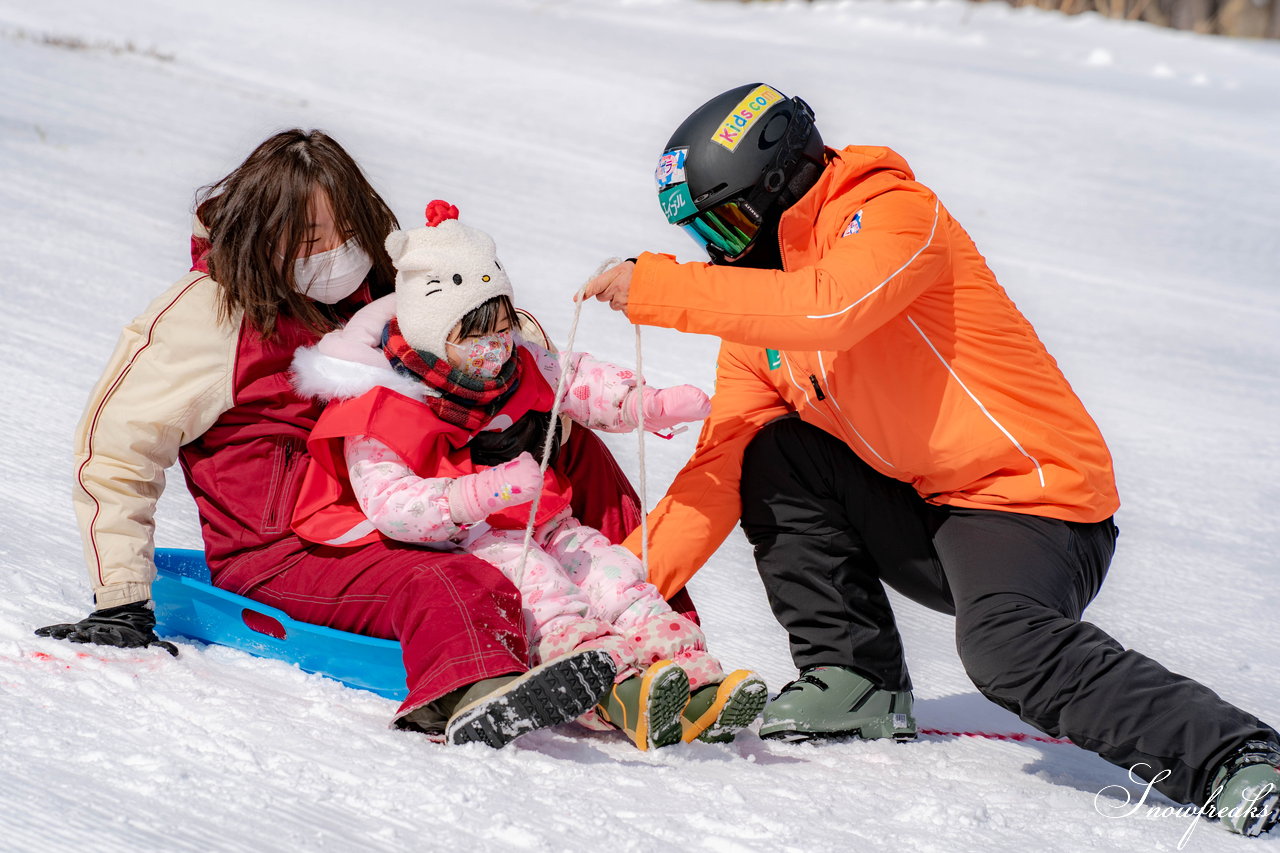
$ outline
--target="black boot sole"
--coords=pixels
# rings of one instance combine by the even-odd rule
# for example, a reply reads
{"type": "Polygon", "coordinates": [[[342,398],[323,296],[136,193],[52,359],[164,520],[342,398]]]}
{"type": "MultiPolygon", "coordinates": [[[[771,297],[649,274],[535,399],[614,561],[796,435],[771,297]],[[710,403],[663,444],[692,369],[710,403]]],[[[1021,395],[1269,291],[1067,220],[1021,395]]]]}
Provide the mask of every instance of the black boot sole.
{"type": "Polygon", "coordinates": [[[1241,834],[1247,837],[1256,837],[1269,831],[1280,823],[1280,792],[1273,791],[1252,806],[1254,812],[1253,816],[1242,828],[1241,834]]]}
{"type": "Polygon", "coordinates": [[[456,712],[446,727],[445,738],[448,743],[456,745],[479,742],[498,749],[526,733],[572,720],[596,705],[614,682],[615,668],[609,654],[599,650],[591,650],[563,657],[534,668],[496,693],[485,696],[456,712]]]}

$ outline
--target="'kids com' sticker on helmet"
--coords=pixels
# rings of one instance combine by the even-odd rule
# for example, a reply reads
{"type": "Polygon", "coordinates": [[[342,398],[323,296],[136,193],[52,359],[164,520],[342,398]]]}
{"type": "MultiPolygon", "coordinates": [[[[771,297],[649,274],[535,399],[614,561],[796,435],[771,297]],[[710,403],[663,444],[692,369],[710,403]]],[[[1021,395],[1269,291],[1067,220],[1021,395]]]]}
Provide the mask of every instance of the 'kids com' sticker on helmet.
{"type": "Polygon", "coordinates": [[[685,161],[688,148],[676,148],[664,152],[655,171],[655,180],[660,191],[673,184],[686,182],[685,167],[685,161]]]}
{"type": "Polygon", "coordinates": [[[724,120],[713,135],[711,140],[733,152],[743,137],[755,122],[770,106],[783,100],[783,95],[767,85],[760,85],[751,91],[724,120]]]}

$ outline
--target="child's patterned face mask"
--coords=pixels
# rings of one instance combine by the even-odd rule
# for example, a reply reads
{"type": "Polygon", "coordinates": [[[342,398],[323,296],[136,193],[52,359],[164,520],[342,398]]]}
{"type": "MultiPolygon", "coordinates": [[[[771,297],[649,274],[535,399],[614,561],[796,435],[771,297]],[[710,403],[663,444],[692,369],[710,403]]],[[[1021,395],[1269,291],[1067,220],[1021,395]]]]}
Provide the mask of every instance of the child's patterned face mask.
{"type": "Polygon", "coordinates": [[[469,337],[458,343],[448,342],[447,346],[453,348],[456,358],[450,360],[457,370],[470,377],[486,381],[495,379],[512,353],[514,345],[512,330],[496,333],[469,337]]]}

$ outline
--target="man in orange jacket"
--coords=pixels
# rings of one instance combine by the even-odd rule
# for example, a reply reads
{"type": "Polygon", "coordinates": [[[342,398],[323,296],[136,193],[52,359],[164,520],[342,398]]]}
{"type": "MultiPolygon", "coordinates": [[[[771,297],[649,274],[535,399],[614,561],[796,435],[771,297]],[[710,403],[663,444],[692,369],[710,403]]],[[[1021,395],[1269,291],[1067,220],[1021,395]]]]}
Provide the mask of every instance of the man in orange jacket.
{"type": "MultiPolygon", "coordinates": [[[[584,291],[641,323],[721,337],[715,396],[695,452],[650,517],[650,580],[669,596],[682,588],[739,521],[752,545],[774,615],[789,632],[792,656],[802,675],[767,706],[760,736],[799,740],[835,736],[914,738],[911,684],[884,584],[931,608],[956,615],[958,649],[967,673],[983,694],[1048,734],[1065,737],[1140,775],[1177,802],[1207,803],[1225,811],[1262,785],[1272,792],[1224,824],[1253,835],[1280,821],[1280,736],[1263,722],[1079,620],[1104,579],[1118,532],[1111,518],[1119,505],[1109,451],[1097,427],[1030,326],[1002,289],[968,235],[895,151],[873,147],[825,148],[808,105],[759,83],[721,93],[693,113],[668,141],[655,175],[663,212],[707,250],[712,263],[679,263],[669,256],[646,253],[603,272],[584,291]]],[[[639,551],[638,531],[626,544],[639,551]]]]}

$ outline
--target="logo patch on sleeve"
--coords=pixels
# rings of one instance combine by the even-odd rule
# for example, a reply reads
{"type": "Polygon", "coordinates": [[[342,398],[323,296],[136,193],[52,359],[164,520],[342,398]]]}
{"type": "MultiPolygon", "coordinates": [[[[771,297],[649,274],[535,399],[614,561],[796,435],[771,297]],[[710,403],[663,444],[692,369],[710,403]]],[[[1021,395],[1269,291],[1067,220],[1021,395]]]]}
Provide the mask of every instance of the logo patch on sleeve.
{"type": "Polygon", "coordinates": [[[846,237],[859,233],[862,229],[862,220],[863,212],[860,208],[852,218],[841,236],[846,237]]]}

